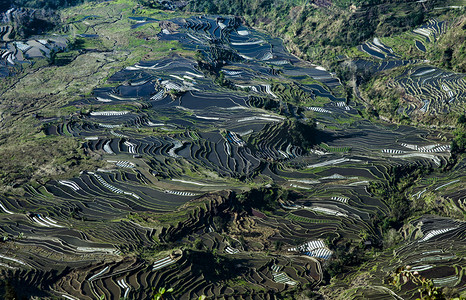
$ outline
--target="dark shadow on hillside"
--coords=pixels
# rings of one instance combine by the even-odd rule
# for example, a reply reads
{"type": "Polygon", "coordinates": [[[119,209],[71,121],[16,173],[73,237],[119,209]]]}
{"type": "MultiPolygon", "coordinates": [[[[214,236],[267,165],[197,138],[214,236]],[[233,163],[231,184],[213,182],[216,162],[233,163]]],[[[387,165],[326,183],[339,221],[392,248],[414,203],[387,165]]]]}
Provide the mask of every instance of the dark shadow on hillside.
{"type": "Polygon", "coordinates": [[[188,250],[186,253],[186,258],[192,266],[192,273],[196,276],[202,276],[209,282],[217,282],[221,280],[225,280],[232,279],[244,273],[248,267],[248,261],[243,259],[236,259],[210,252],[188,250]]]}

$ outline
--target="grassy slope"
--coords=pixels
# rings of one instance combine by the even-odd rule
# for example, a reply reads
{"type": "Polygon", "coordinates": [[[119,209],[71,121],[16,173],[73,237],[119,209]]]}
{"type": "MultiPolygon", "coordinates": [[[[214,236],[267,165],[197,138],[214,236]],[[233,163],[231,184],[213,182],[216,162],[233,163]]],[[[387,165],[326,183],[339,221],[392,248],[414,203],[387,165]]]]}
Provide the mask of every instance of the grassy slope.
{"type": "Polygon", "coordinates": [[[429,59],[438,66],[458,72],[466,73],[466,16],[463,15],[453,21],[451,25],[451,29],[441,37],[428,54],[429,59]]]}

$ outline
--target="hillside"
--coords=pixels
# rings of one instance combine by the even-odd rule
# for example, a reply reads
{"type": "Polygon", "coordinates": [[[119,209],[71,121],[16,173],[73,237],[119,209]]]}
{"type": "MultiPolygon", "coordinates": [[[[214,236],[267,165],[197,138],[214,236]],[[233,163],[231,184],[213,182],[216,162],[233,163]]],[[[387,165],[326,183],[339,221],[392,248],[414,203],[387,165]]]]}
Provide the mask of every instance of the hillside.
{"type": "Polygon", "coordinates": [[[464,3],[460,1],[336,1],[260,0],[171,1],[123,0],[101,1],[25,1],[15,1],[16,7],[2,14],[0,28],[0,266],[0,298],[11,299],[425,299],[466,299],[465,258],[466,196],[466,80],[464,72],[464,3]]]}
{"type": "MultiPolygon", "coordinates": [[[[387,77],[392,79],[400,73],[396,65],[404,60],[415,60],[421,65],[426,62],[445,71],[464,72],[465,51],[464,22],[464,9],[457,5],[462,2],[428,1],[421,3],[417,1],[362,1],[358,2],[340,1],[277,1],[255,2],[250,5],[245,5],[240,1],[196,1],[190,3],[186,9],[199,12],[241,15],[249,25],[264,30],[282,38],[287,48],[294,54],[302,58],[323,66],[337,73],[350,93],[355,83],[373,94],[364,96],[377,99],[369,101],[368,111],[375,108],[380,115],[399,121],[403,116],[398,109],[401,104],[407,100],[392,90],[396,85],[404,94],[409,93],[406,88],[395,82],[389,85],[376,83],[376,87],[372,87],[373,82],[367,83],[368,76],[375,75],[385,82],[387,77]],[[393,54],[388,56],[375,52],[370,54],[365,50],[375,37],[393,54]],[[395,67],[381,69],[376,66],[382,60],[394,61],[395,67]],[[444,27],[434,32],[427,26],[433,19],[444,27]],[[387,110],[380,107],[390,107],[389,99],[394,96],[399,104],[387,110]],[[360,59],[369,62],[373,67],[359,63],[348,65],[347,61],[356,61],[360,59]],[[421,41],[426,38],[424,32],[435,34],[424,46],[421,41]],[[373,74],[383,70],[383,74],[373,74]],[[382,94],[391,93],[389,97],[382,94]]],[[[455,126],[456,115],[449,119],[440,117],[440,123],[447,121],[450,125],[455,126]]],[[[430,110],[426,118],[421,116],[420,120],[429,122],[430,110]]],[[[464,106],[460,102],[457,112],[464,111],[464,106]]],[[[459,97],[462,103],[465,95],[460,93],[459,97]]],[[[358,97],[357,93],[348,97],[358,97]]],[[[419,115],[413,119],[418,120],[419,115]]]]}

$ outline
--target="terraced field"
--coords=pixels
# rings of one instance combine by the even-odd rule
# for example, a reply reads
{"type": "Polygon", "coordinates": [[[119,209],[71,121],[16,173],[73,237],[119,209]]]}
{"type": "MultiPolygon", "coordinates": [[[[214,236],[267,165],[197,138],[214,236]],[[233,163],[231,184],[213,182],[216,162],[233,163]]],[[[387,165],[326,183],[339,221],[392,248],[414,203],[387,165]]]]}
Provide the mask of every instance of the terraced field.
{"type": "MultiPolygon", "coordinates": [[[[0,270],[17,286],[33,287],[48,295],[64,299],[148,299],[161,288],[173,288],[172,299],[196,299],[203,295],[213,299],[278,299],[316,289],[324,283],[327,270],[339,253],[336,246],[340,241],[350,241],[361,248],[383,249],[383,221],[393,218],[391,199],[378,193],[378,185],[403,185],[392,178],[405,170],[426,170],[426,176],[414,179],[402,192],[415,206],[425,200],[436,209],[440,200],[455,208],[450,218],[422,215],[400,229],[404,240],[371,260],[376,267],[369,283],[382,289],[354,291],[377,300],[390,294],[407,298],[415,298],[416,288],[407,284],[397,291],[381,279],[407,263],[441,287],[448,286],[464,290],[464,221],[459,221],[465,213],[465,184],[464,162],[460,159],[450,173],[443,172],[451,163],[450,134],[442,131],[369,121],[361,117],[359,103],[345,97],[344,89],[334,74],[290,55],[280,41],[244,25],[238,17],[182,15],[144,8],[131,1],[109,1],[100,3],[88,3],[64,10],[62,35],[24,42],[8,41],[4,58],[12,65],[23,63],[31,50],[47,56],[45,49],[64,49],[73,35],[84,42],[80,51],[92,53],[105,52],[105,61],[122,60],[125,66],[116,67],[89,92],[70,99],[37,120],[42,139],[61,138],[78,142],[86,157],[100,162],[101,168],[85,170],[75,176],[62,175],[44,183],[30,182],[22,186],[22,194],[7,192],[0,198],[0,231],[5,240],[0,246],[0,270]],[[163,45],[167,48],[148,59],[123,59],[130,44],[163,45]],[[142,36],[140,40],[122,40],[129,35],[142,36]]],[[[466,88],[463,75],[418,65],[411,66],[396,79],[413,99],[412,106],[403,108],[407,114],[417,111],[448,112],[461,106],[466,88]]],[[[413,63],[402,59],[378,39],[360,46],[362,50],[382,60],[367,67],[382,70],[413,63]]]]}
{"type": "Polygon", "coordinates": [[[409,69],[408,71],[396,79],[396,83],[402,86],[406,91],[408,95],[414,100],[405,107],[400,107],[399,112],[409,114],[416,112],[435,114],[436,113],[449,113],[458,110],[463,110],[464,106],[464,102],[466,98],[465,91],[466,82],[464,74],[458,74],[447,72],[431,67],[418,67],[409,69]]]}
{"type": "MultiPolygon", "coordinates": [[[[7,76],[16,72],[25,64],[31,65],[34,60],[51,58],[51,53],[63,51],[67,48],[68,41],[63,37],[44,37],[38,40],[18,41],[13,41],[5,43],[0,49],[0,74],[2,77],[7,76]]],[[[2,26],[0,29],[0,41],[2,36],[8,36],[7,30],[11,31],[11,26],[2,26]]]]}
{"type": "Polygon", "coordinates": [[[431,116],[461,113],[465,110],[465,83],[464,74],[444,70],[431,66],[426,58],[426,52],[436,50],[438,40],[448,31],[448,21],[440,21],[436,19],[430,19],[423,25],[411,31],[393,37],[377,38],[358,47],[359,50],[371,56],[374,60],[359,59],[354,62],[357,68],[363,70],[369,70],[373,73],[384,72],[389,75],[389,70],[398,68],[403,71],[394,75],[394,79],[384,82],[387,89],[403,91],[393,115],[413,117],[420,116],[431,116]]]}

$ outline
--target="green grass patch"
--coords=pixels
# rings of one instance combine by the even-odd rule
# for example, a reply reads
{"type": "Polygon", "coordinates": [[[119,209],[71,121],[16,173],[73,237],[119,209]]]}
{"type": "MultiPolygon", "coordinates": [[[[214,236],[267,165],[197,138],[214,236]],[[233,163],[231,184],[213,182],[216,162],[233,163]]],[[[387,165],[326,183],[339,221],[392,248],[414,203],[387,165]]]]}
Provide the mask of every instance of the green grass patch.
{"type": "Polygon", "coordinates": [[[44,186],[41,186],[38,190],[40,193],[48,198],[53,198],[54,196],[54,195],[48,192],[44,186]]]}
{"type": "Polygon", "coordinates": [[[331,147],[324,143],[320,143],[319,146],[329,152],[348,152],[352,149],[349,147],[331,147]]]}
{"type": "Polygon", "coordinates": [[[324,223],[333,223],[334,221],[335,220],[321,219],[313,219],[301,216],[297,216],[293,214],[289,213],[284,217],[287,219],[300,222],[307,223],[321,224],[324,223]]]}

